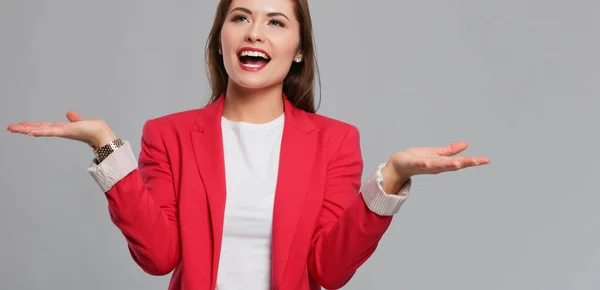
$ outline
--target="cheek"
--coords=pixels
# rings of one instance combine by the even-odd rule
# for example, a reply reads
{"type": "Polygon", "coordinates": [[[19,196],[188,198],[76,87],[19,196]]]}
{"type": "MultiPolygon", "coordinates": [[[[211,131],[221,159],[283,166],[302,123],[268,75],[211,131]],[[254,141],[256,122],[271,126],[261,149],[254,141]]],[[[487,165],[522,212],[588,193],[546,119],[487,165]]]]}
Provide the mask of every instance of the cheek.
{"type": "Polygon", "coordinates": [[[290,36],[289,34],[285,34],[277,37],[272,37],[273,41],[272,41],[274,52],[278,58],[278,62],[291,62],[295,57],[298,52],[299,46],[299,40],[290,36]]]}
{"type": "Polygon", "coordinates": [[[228,71],[233,68],[232,65],[237,65],[238,60],[234,50],[235,50],[238,44],[240,36],[236,35],[235,29],[223,29],[221,33],[220,42],[220,47],[222,50],[222,54],[221,56],[223,60],[224,65],[228,71]]]}
{"type": "Polygon", "coordinates": [[[232,45],[232,41],[234,38],[233,34],[231,30],[232,29],[227,29],[224,27],[225,28],[221,31],[220,38],[220,45],[223,50],[227,50],[232,45]]]}
{"type": "Polygon", "coordinates": [[[274,39],[273,44],[277,46],[279,51],[283,52],[287,54],[295,54],[300,46],[299,43],[300,43],[299,36],[293,33],[282,33],[280,34],[276,34],[271,38],[274,39]]]}

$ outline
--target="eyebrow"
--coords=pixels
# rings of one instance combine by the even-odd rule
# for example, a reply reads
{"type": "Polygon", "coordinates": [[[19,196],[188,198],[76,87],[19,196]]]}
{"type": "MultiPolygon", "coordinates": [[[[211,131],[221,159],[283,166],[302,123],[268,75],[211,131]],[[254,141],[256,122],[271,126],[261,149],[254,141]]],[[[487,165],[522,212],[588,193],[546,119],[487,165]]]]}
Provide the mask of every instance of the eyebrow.
{"type": "MultiPolygon", "coordinates": [[[[252,13],[249,9],[241,7],[237,7],[233,9],[229,12],[231,13],[235,11],[241,11],[246,13],[250,15],[252,15],[252,13]]],[[[280,12],[271,12],[267,14],[269,17],[280,16],[284,17],[289,20],[290,20],[286,15],[280,12]]]]}

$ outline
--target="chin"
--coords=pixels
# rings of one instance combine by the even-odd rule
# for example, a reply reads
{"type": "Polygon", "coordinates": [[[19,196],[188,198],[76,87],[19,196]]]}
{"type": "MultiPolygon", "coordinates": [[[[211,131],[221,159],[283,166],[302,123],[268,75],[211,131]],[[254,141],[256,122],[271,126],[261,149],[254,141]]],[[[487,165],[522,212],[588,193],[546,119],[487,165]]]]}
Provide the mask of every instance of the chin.
{"type": "Polygon", "coordinates": [[[229,80],[238,86],[242,88],[255,90],[260,89],[268,88],[274,86],[283,82],[283,79],[279,80],[279,79],[268,76],[269,75],[254,72],[254,73],[241,72],[240,74],[230,75],[229,80]]]}
{"type": "Polygon", "coordinates": [[[273,84],[262,78],[256,77],[237,77],[235,78],[230,78],[230,81],[233,81],[237,86],[248,89],[259,89],[263,88],[268,87],[273,84]]]}

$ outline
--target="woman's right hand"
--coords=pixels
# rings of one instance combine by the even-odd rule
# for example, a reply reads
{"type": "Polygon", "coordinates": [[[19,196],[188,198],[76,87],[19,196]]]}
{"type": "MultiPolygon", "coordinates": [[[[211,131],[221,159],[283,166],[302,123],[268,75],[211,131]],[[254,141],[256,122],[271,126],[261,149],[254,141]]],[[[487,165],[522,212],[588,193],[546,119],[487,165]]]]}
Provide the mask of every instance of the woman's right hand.
{"type": "Polygon", "coordinates": [[[98,119],[84,119],[77,113],[73,111],[67,111],[66,116],[69,122],[22,122],[15,124],[10,124],[7,128],[9,132],[24,134],[35,137],[59,137],[79,141],[85,143],[94,148],[98,148],[117,138],[105,121],[98,119]]]}

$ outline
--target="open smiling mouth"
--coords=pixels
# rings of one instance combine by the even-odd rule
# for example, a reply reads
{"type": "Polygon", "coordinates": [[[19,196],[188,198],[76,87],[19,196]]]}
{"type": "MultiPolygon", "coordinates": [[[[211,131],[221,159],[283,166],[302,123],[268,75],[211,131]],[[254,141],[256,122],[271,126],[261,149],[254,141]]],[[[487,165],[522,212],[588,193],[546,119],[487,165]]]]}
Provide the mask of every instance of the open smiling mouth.
{"type": "Polygon", "coordinates": [[[271,58],[266,52],[255,49],[242,49],[238,54],[238,58],[241,68],[248,71],[256,71],[260,70],[266,66],[270,62],[271,58]]]}

